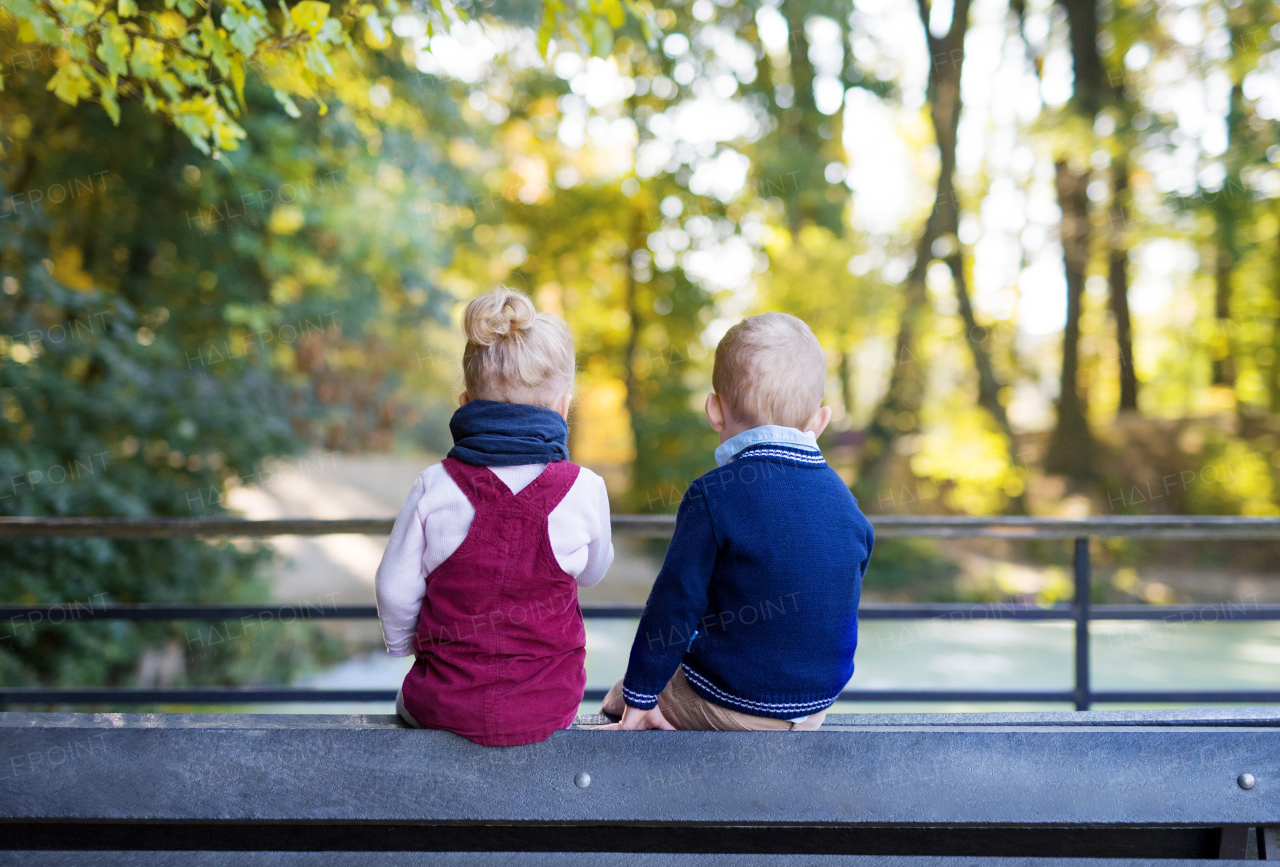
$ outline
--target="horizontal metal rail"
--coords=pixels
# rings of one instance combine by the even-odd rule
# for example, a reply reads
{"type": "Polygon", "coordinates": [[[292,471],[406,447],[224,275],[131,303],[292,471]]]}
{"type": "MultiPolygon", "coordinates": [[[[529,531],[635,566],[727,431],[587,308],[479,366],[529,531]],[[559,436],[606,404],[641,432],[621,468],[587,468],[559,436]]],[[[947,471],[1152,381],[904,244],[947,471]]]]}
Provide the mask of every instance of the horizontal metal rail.
{"type": "MultiPolygon", "coordinates": [[[[217,687],[121,688],[36,687],[28,688],[0,688],[0,704],[31,705],[45,704],[196,705],[223,705],[273,703],[394,702],[396,689],[335,689],[269,686],[221,686],[217,687]]],[[[852,702],[938,702],[1073,703],[1076,695],[1073,689],[1055,690],[953,690],[931,689],[864,689],[843,691],[837,700],[852,702]]],[[[1280,691],[1204,691],[1182,690],[1120,691],[1091,691],[1092,702],[1105,703],[1204,703],[1267,704],[1280,703],[1280,691]]],[[[587,688],[584,693],[583,702],[601,701],[607,693],[606,688],[587,688]]]]}
{"type": "MultiPolygon", "coordinates": [[[[102,604],[75,603],[28,605],[0,605],[0,622],[26,618],[22,628],[45,623],[57,624],[92,620],[145,621],[166,620],[227,621],[255,619],[268,621],[377,619],[377,609],[371,605],[319,605],[308,601],[260,606],[203,604],[102,604]]],[[[1065,603],[1045,606],[996,602],[992,603],[862,603],[858,613],[860,620],[917,620],[940,619],[956,622],[1015,621],[1074,621],[1074,607],[1065,603]]],[[[1123,621],[1215,622],[1280,620],[1280,604],[1234,603],[1210,603],[1206,604],[1094,605],[1090,607],[1090,620],[1123,621]]],[[[582,605],[583,616],[589,619],[640,619],[644,609],[638,605],[582,605]]]]}
{"type": "MultiPolygon", "coordinates": [[[[864,620],[943,620],[972,623],[992,621],[1074,621],[1074,687],[1068,690],[848,690],[840,694],[841,701],[1069,702],[1082,711],[1094,702],[1205,703],[1280,703],[1280,691],[1092,691],[1089,667],[1089,623],[1093,620],[1127,621],[1218,622],[1280,620],[1280,605],[1243,602],[1165,605],[1090,605],[1090,537],[1201,540],[1280,540],[1280,518],[1121,516],[1080,519],[871,516],[878,537],[1072,539],[1075,599],[1071,604],[1039,605],[1020,603],[864,603],[858,614],[864,620]]],[[[163,539],[174,538],[263,538],[286,535],[389,534],[393,519],[247,521],[239,519],[0,518],[0,539],[69,538],[163,539]]],[[[280,621],[377,618],[375,606],[300,602],[263,605],[123,604],[93,602],[0,605],[0,623],[30,626],[96,620],[280,621]]],[[[0,704],[223,704],[391,701],[396,692],[383,689],[319,689],[304,687],[238,686],[153,688],[0,687],[0,704]]],[[[613,531],[630,536],[664,538],[674,530],[674,517],[661,515],[614,515],[613,531]]],[[[632,605],[587,605],[582,610],[587,618],[640,618],[644,608],[632,605]]],[[[585,701],[603,699],[604,689],[588,689],[585,701]]]]}
{"type": "MultiPolygon", "coordinates": [[[[0,517],[0,539],[69,538],[156,539],[191,538],[263,538],[292,535],[309,536],[338,534],[389,535],[395,518],[250,520],[231,518],[165,518],[143,519],[111,518],[50,518],[0,517]]],[[[674,529],[674,516],[617,515],[612,518],[613,531],[634,536],[669,537],[674,529]]]]}
{"type": "MultiPolygon", "coordinates": [[[[1280,540],[1280,517],[1184,516],[1111,516],[1076,519],[1030,517],[906,516],[873,516],[868,516],[879,538],[926,537],[957,538],[969,537],[1019,539],[1072,539],[1085,537],[1202,540],[1280,540]]],[[[0,539],[29,538],[106,538],[129,539],[272,537],[286,535],[312,536],[334,534],[389,535],[394,520],[389,518],[317,520],[311,519],[250,520],[227,518],[56,518],[0,517],[0,539]]],[[[624,535],[660,538],[672,535],[676,518],[668,515],[613,515],[613,530],[624,535]]]]}

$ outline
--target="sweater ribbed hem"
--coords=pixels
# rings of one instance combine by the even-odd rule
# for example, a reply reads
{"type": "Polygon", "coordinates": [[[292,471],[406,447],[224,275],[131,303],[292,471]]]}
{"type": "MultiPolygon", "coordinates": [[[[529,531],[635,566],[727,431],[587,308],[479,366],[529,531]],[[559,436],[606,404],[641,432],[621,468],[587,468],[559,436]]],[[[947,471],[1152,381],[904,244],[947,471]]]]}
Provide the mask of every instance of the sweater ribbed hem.
{"type": "Polygon", "coordinates": [[[624,701],[627,705],[642,710],[651,710],[657,706],[658,697],[658,693],[643,693],[630,689],[624,684],[622,689],[624,701]]]}
{"type": "Polygon", "coordinates": [[[686,661],[681,665],[691,688],[701,697],[717,705],[748,715],[767,718],[789,720],[819,712],[831,707],[839,693],[827,698],[792,701],[779,701],[765,702],[738,695],[715,685],[710,679],[693,669],[686,661]]]}

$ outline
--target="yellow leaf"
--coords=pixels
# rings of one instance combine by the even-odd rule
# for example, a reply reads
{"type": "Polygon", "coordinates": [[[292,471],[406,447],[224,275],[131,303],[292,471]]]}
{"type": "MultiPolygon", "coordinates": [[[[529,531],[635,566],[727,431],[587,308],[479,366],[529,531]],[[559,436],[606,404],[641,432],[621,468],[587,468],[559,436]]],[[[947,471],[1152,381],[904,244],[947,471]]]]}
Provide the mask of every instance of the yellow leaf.
{"type": "Polygon", "coordinates": [[[242,109],[245,108],[244,94],[245,78],[245,74],[242,61],[238,58],[231,59],[231,77],[233,86],[242,109]]]}
{"type": "Polygon", "coordinates": [[[92,93],[92,86],[78,63],[70,62],[60,68],[47,84],[47,90],[53,91],[58,98],[72,105],[76,105],[80,99],[89,97],[92,93]]]}
{"type": "Polygon", "coordinates": [[[184,35],[187,29],[187,19],[177,12],[171,10],[153,15],[153,19],[161,35],[170,38],[176,39],[184,35]]]}
{"type": "Polygon", "coordinates": [[[305,217],[303,211],[297,205],[284,205],[273,211],[268,224],[271,231],[276,234],[283,235],[290,235],[295,233],[305,224],[305,217]]]}
{"type": "Polygon", "coordinates": [[[322,28],[328,16],[330,7],[328,3],[317,2],[317,0],[302,0],[290,10],[290,17],[295,26],[314,35],[322,28]]]}
{"type": "Polygon", "coordinates": [[[375,47],[387,44],[388,40],[387,34],[380,18],[376,10],[369,12],[365,17],[365,21],[369,32],[372,36],[375,42],[375,47]]]}
{"type": "Polygon", "coordinates": [[[611,27],[615,29],[621,28],[625,22],[625,14],[621,3],[617,0],[602,0],[601,5],[611,27]]]}
{"type": "Polygon", "coordinates": [[[138,15],[138,10],[135,0],[118,0],[117,11],[119,16],[123,18],[138,15]]]}

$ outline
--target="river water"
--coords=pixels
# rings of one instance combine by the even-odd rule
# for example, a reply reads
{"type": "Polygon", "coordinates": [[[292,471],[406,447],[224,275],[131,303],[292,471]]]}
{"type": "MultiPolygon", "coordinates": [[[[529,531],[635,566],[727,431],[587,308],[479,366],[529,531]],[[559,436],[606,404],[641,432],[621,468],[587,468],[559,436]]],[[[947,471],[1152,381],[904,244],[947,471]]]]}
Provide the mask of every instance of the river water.
{"type": "MultiPolygon", "coordinates": [[[[870,621],[862,623],[852,688],[1067,689],[1072,684],[1073,628],[1070,622],[1032,623],[967,618],[963,623],[939,619],[923,621],[870,621]]],[[[1092,682],[1094,689],[1280,689],[1280,623],[1219,622],[1212,605],[1194,622],[1095,622],[1092,626],[1092,682]]],[[[275,472],[264,487],[237,489],[234,505],[248,518],[344,518],[397,513],[402,498],[421,468],[438,459],[428,455],[327,456],[316,473],[275,472]]],[[[274,581],[278,598],[316,603],[373,603],[372,580],[386,540],[342,535],[313,538],[285,537],[275,541],[283,557],[274,581]]],[[[618,556],[603,583],[583,592],[583,604],[638,604],[645,601],[662,554],[622,536],[614,540],[618,556]]],[[[623,675],[636,620],[592,620],[588,622],[588,681],[590,687],[607,688],[623,675]]],[[[378,652],[367,653],[299,681],[300,686],[396,689],[410,662],[378,652]]],[[[836,711],[901,710],[1063,709],[1067,705],[838,703],[836,711]]],[[[291,705],[269,708],[278,711],[391,713],[391,703],[354,705],[291,705]]],[[[365,647],[377,640],[376,623],[351,624],[365,647]]],[[[1231,581],[1214,585],[1224,598],[1243,592],[1231,581]]],[[[1035,586],[1005,588],[1007,592],[1034,592],[1035,586]]],[[[1209,586],[1201,575],[1196,588],[1203,594],[1209,586]]]]}
{"type": "MultiPolygon", "coordinates": [[[[1073,625],[1069,622],[1030,623],[922,621],[872,621],[861,623],[855,673],[849,688],[910,689],[1070,689],[1072,685],[1073,625]]],[[[1280,622],[1102,622],[1091,623],[1092,688],[1102,690],[1280,690],[1280,622]]],[[[588,687],[607,688],[622,676],[638,621],[634,620],[591,620],[587,622],[588,647],[588,687]]],[[[300,685],[331,688],[397,688],[412,661],[376,652],[354,658],[322,673],[301,680],[300,685]]],[[[834,712],[951,711],[1069,709],[1065,704],[838,702],[834,712]]],[[[293,705],[271,708],[279,712],[391,713],[391,704],[293,705]]],[[[597,706],[584,704],[583,712],[596,712],[597,706]]],[[[1109,708],[1151,706],[1129,704],[1109,708]]]]}

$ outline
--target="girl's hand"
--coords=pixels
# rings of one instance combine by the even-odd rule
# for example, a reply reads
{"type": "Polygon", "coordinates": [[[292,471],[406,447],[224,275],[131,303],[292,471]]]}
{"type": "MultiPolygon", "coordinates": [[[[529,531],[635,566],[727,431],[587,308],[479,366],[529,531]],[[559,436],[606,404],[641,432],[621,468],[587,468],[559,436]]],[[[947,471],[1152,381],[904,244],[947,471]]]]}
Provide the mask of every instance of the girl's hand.
{"type": "Polygon", "coordinates": [[[642,710],[626,705],[620,722],[595,728],[599,730],[629,731],[634,730],[657,730],[676,731],[675,727],[670,724],[656,706],[650,710],[642,710]]]}

